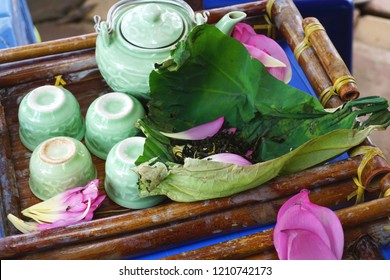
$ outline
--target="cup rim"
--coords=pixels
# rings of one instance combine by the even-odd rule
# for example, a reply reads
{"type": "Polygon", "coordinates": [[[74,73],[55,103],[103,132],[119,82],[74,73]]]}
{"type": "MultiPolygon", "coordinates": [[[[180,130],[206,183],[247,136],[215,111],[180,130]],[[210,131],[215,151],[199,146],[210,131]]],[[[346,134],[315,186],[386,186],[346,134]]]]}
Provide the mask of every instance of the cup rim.
{"type": "Polygon", "coordinates": [[[130,164],[134,164],[138,157],[137,158],[133,158],[128,156],[125,151],[128,146],[134,144],[140,144],[142,141],[142,146],[144,146],[146,139],[145,137],[137,136],[133,136],[135,137],[130,137],[125,139],[118,143],[115,153],[119,160],[125,163],[130,164]]]}
{"type": "Polygon", "coordinates": [[[127,116],[132,112],[133,108],[135,105],[133,100],[131,97],[124,93],[118,92],[112,92],[103,95],[96,100],[95,109],[96,113],[102,116],[107,119],[112,120],[122,119],[123,118],[127,116]],[[118,101],[122,103],[124,103],[123,104],[121,108],[123,109],[117,113],[108,112],[105,108],[105,106],[111,101],[118,101]]]}
{"type": "Polygon", "coordinates": [[[39,112],[51,112],[57,110],[62,106],[65,104],[66,96],[65,92],[60,88],[56,86],[49,85],[45,85],[34,89],[28,94],[27,101],[27,105],[32,109],[39,112]],[[46,104],[42,105],[38,103],[38,99],[40,95],[47,92],[52,93],[54,94],[56,98],[55,98],[53,103],[49,104],[46,104]]]}

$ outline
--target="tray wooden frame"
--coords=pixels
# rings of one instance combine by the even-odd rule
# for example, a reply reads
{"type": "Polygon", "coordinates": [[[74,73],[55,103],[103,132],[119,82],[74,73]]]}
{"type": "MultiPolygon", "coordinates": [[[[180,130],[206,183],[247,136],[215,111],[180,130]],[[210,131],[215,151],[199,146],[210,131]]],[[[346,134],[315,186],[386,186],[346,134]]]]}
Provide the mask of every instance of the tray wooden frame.
{"type": "MultiPolygon", "coordinates": [[[[127,257],[135,257],[145,253],[175,246],[250,227],[254,227],[274,222],[278,207],[287,197],[297,192],[302,188],[317,188],[319,195],[313,195],[314,201],[331,207],[342,201],[344,206],[351,206],[351,201],[346,200],[346,195],[356,189],[351,179],[354,175],[361,160],[360,156],[337,163],[319,166],[306,171],[276,179],[254,190],[231,197],[187,204],[168,201],[158,206],[142,210],[130,210],[121,208],[107,198],[96,214],[93,221],[37,233],[19,234],[7,220],[6,216],[9,212],[19,217],[21,210],[39,202],[28,187],[29,158],[31,154],[21,143],[18,134],[18,106],[23,96],[31,89],[48,84],[54,84],[56,75],[61,75],[67,83],[66,87],[77,97],[84,116],[91,101],[101,95],[111,91],[100,74],[95,61],[95,45],[96,33],[9,49],[0,51],[0,174],[1,180],[0,199],[1,203],[0,214],[3,236],[0,240],[0,258],[71,259],[115,259],[127,257]],[[265,208],[270,209],[268,214],[262,214],[265,208]]],[[[246,11],[249,16],[248,22],[263,24],[267,1],[263,0],[250,3],[210,10],[210,22],[215,22],[228,11],[240,9],[246,11]]],[[[390,213],[389,209],[380,209],[368,218],[351,224],[359,234],[350,234],[352,240],[371,232],[380,232],[377,225],[364,227],[360,225],[378,220],[383,224],[383,218],[390,213]]],[[[380,159],[374,159],[375,171],[368,181],[380,174],[383,181],[376,180],[376,186],[367,198],[374,201],[378,196],[380,187],[387,184],[390,180],[387,175],[390,171],[387,165],[380,159]]],[[[320,92],[323,86],[312,70],[323,67],[318,65],[318,59],[309,60],[303,55],[300,63],[316,91],[320,92]]],[[[213,258],[245,258],[252,255],[262,258],[275,257],[274,252],[268,255],[253,251],[240,254],[227,254],[226,247],[224,251],[216,254],[213,250],[213,258]]],[[[282,13],[285,5],[293,5],[292,1],[276,1],[272,14],[290,17],[300,16],[295,9],[291,15],[282,13]]],[[[104,161],[93,156],[100,181],[100,190],[104,193],[104,161]]],[[[378,234],[376,242],[383,246],[387,237],[383,234],[378,234]]],[[[284,24],[276,24],[283,37],[288,36],[284,24]]],[[[206,258],[212,258],[203,251],[197,255],[206,258]]],[[[268,244],[264,252],[271,250],[269,236],[267,236],[268,244]]],[[[341,104],[339,99],[330,104],[341,104]]],[[[246,249],[252,246],[248,241],[246,249]]],[[[291,46],[297,43],[292,40],[291,46]]]]}

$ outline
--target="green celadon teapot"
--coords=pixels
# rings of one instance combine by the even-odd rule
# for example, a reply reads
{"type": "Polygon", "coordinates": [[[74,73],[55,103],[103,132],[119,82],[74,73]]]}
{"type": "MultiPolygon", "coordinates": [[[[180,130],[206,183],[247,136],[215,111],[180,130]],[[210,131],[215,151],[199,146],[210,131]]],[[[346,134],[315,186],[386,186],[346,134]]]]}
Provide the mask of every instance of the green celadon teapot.
{"type": "MultiPolygon", "coordinates": [[[[183,0],[124,0],[117,3],[109,9],[106,21],[101,21],[100,16],[95,16],[95,28],[98,33],[96,44],[96,59],[98,67],[107,84],[115,91],[123,92],[138,98],[149,99],[149,75],[154,68],[154,63],[160,63],[168,58],[172,47],[179,41],[184,39],[194,27],[207,22],[207,13],[195,13],[189,5],[183,0]]],[[[230,35],[234,25],[245,18],[246,14],[240,11],[226,13],[216,25],[223,32],[230,35]]]]}

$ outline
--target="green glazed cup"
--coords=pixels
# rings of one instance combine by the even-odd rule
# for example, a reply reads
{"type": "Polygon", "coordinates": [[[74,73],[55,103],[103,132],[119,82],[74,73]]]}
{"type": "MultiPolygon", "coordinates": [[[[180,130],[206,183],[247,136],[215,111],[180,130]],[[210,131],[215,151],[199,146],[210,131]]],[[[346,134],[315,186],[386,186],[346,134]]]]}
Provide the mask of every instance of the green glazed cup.
{"type": "Polygon", "coordinates": [[[30,159],[30,175],[29,182],[30,188],[34,195],[43,200],[49,199],[55,195],[68,189],[85,185],[92,180],[97,178],[97,171],[92,161],[90,153],[82,143],[76,139],[68,137],[54,137],[43,142],[34,150],[30,159]]]}
{"type": "Polygon", "coordinates": [[[19,125],[19,135],[23,145],[32,151],[42,142],[50,138],[58,136],[68,136],[80,140],[84,137],[85,129],[84,120],[81,113],[79,104],[73,94],[64,88],[49,85],[45,85],[37,88],[29,92],[22,100],[18,111],[19,125]]]}
{"type": "Polygon", "coordinates": [[[138,186],[138,176],[131,168],[135,167],[135,161],[143,152],[144,143],[146,139],[143,137],[130,137],[116,144],[111,150],[108,155],[105,166],[106,177],[105,178],[105,190],[110,199],[122,207],[133,209],[141,209],[151,207],[156,205],[163,201],[166,197],[162,196],[153,196],[141,198],[139,195],[138,186]]]}
{"type": "Polygon", "coordinates": [[[126,94],[118,92],[112,92],[101,96],[93,101],[87,110],[86,119],[86,130],[85,139],[86,145],[92,154],[100,158],[105,160],[109,152],[113,146],[122,140],[136,135],[139,133],[139,129],[135,127],[135,122],[146,114],[141,103],[135,98],[126,94]]]}

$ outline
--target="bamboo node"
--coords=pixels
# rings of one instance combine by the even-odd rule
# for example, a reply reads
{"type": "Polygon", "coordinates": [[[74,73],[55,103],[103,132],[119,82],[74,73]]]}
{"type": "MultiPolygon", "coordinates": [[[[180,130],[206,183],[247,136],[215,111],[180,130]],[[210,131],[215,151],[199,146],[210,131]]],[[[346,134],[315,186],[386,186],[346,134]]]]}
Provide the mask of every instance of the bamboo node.
{"type": "Polygon", "coordinates": [[[303,40],[295,47],[294,51],[294,55],[297,61],[298,61],[300,56],[304,50],[311,46],[310,39],[311,34],[316,31],[320,30],[325,31],[325,29],[321,23],[313,22],[311,23],[309,23],[304,29],[305,36],[303,40]]]}
{"type": "Polygon", "coordinates": [[[54,77],[55,79],[55,84],[53,85],[60,87],[62,87],[66,85],[67,84],[65,80],[62,77],[62,75],[58,75],[54,77]]]}
{"type": "Polygon", "coordinates": [[[336,93],[333,86],[331,86],[327,88],[320,94],[319,99],[320,103],[325,107],[325,106],[332,96],[337,96],[337,91],[336,93]]]}
{"type": "Polygon", "coordinates": [[[272,18],[272,8],[275,1],[276,0],[268,0],[266,6],[266,12],[270,19],[272,18]]]}
{"type": "Polygon", "coordinates": [[[365,155],[364,156],[357,170],[357,176],[353,178],[354,181],[357,186],[358,187],[356,191],[352,192],[347,198],[349,201],[352,197],[356,196],[356,200],[355,205],[364,201],[364,195],[365,187],[362,182],[362,174],[368,162],[372,160],[375,156],[379,156],[385,159],[383,152],[378,148],[377,147],[369,146],[360,146],[352,151],[350,155],[352,156],[363,155],[365,155]]]}
{"type": "Polygon", "coordinates": [[[345,84],[352,83],[356,84],[356,81],[354,77],[349,75],[345,75],[338,78],[334,83],[334,85],[327,88],[320,94],[319,99],[321,103],[324,107],[332,96],[334,96],[338,95],[340,90],[345,84]]]}
{"type": "Polygon", "coordinates": [[[339,93],[340,90],[345,84],[352,83],[356,84],[356,81],[354,77],[349,75],[345,75],[337,79],[334,83],[334,88],[335,92],[339,93]]]}

